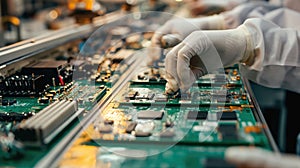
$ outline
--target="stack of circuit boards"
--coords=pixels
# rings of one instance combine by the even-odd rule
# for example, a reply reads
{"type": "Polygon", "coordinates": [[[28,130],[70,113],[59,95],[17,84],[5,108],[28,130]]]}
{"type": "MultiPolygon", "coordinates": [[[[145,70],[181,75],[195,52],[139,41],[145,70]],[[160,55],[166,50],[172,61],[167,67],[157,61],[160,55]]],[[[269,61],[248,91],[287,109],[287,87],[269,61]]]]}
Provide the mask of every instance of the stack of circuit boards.
{"type": "MultiPolygon", "coordinates": [[[[267,149],[272,149],[269,140],[264,131],[264,127],[257,119],[255,115],[255,110],[243,81],[239,72],[238,66],[231,67],[225,69],[223,75],[220,71],[202,77],[193,85],[188,94],[179,94],[169,95],[165,94],[165,86],[166,82],[163,62],[159,62],[154,66],[146,66],[135,69],[135,73],[126,84],[110,102],[107,106],[100,111],[96,120],[89,125],[64,156],[60,163],[60,167],[80,165],[91,165],[103,167],[204,167],[235,167],[224,160],[224,151],[230,146],[258,146],[267,149]],[[74,153],[78,153],[84,150],[89,151],[91,158],[86,160],[86,154],[80,154],[74,157],[74,153]]],[[[111,83],[108,79],[105,83],[100,83],[109,87],[111,83]]]]}
{"type": "Polygon", "coordinates": [[[51,59],[39,60],[25,67],[19,72],[0,80],[0,140],[1,150],[0,166],[27,167],[41,167],[53,165],[60,167],[234,167],[224,160],[224,151],[231,146],[258,146],[269,150],[273,150],[270,136],[266,132],[265,125],[261,121],[251,95],[250,88],[239,72],[238,65],[211,73],[198,79],[187,93],[165,94],[165,88],[166,82],[163,57],[151,65],[145,65],[144,53],[140,51],[150,42],[152,33],[138,33],[113,43],[109,43],[112,47],[108,49],[106,53],[95,54],[90,57],[73,60],[68,59],[64,60],[51,59]]]}

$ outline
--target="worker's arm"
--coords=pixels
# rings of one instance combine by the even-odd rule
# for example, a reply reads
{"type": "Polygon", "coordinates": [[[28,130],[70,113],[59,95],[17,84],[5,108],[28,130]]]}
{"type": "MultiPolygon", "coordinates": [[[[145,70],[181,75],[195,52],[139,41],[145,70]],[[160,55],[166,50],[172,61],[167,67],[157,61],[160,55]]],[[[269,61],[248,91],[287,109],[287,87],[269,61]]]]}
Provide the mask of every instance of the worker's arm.
{"type": "Polygon", "coordinates": [[[191,34],[169,52],[166,58],[166,67],[167,79],[166,92],[171,93],[181,89],[182,92],[186,92],[195,80],[199,77],[220,67],[217,59],[218,57],[224,67],[237,63],[242,63],[241,72],[244,76],[264,86],[289,89],[300,93],[300,88],[297,86],[300,82],[300,30],[294,29],[283,29],[271,22],[263,19],[248,19],[244,24],[235,29],[214,31],[198,31],[191,34]]]}
{"type": "Polygon", "coordinates": [[[300,168],[300,157],[298,157],[294,155],[284,154],[275,153],[256,147],[258,148],[252,147],[230,147],[226,150],[225,154],[225,158],[228,162],[232,163],[238,167],[255,168],[300,168]]]}

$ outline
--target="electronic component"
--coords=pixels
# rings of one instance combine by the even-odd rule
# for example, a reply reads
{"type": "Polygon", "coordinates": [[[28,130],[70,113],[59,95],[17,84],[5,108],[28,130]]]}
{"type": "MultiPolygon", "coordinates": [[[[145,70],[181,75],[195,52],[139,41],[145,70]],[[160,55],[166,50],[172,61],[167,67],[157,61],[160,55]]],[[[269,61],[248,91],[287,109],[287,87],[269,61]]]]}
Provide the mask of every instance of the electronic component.
{"type": "Polygon", "coordinates": [[[249,133],[247,134],[252,133],[257,133],[257,134],[262,132],[262,130],[261,126],[248,126],[244,127],[244,129],[245,133],[249,133]]]}
{"type": "Polygon", "coordinates": [[[218,114],[217,114],[219,119],[222,120],[237,120],[237,116],[235,111],[231,112],[218,112],[218,114]]]}
{"type": "Polygon", "coordinates": [[[7,96],[23,97],[26,96],[37,96],[41,94],[47,89],[47,86],[45,82],[45,76],[43,75],[35,75],[29,74],[31,75],[13,75],[0,81],[0,95],[7,96]]]}
{"type": "Polygon", "coordinates": [[[189,111],[187,115],[187,119],[196,120],[203,120],[207,119],[208,111],[189,111]]]}
{"type": "Polygon", "coordinates": [[[152,133],[148,132],[137,131],[133,134],[137,137],[148,137],[152,135],[150,134],[152,133]]]}
{"type": "Polygon", "coordinates": [[[146,119],[161,120],[163,118],[164,112],[160,111],[145,110],[143,111],[139,111],[137,117],[139,119],[146,119]]]}
{"type": "Polygon", "coordinates": [[[141,122],[136,125],[135,130],[134,132],[133,132],[136,137],[146,137],[151,135],[153,133],[151,133],[153,130],[155,126],[154,122],[152,121],[147,121],[145,122],[141,122]]]}
{"type": "Polygon", "coordinates": [[[65,85],[65,83],[68,83],[72,81],[72,78],[73,70],[70,64],[69,64],[65,61],[50,61],[46,60],[48,61],[42,61],[35,63],[34,63],[23,68],[22,69],[22,74],[33,75],[31,74],[38,75],[43,75],[44,77],[45,83],[51,86],[65,85]]]}
{"type": "Polygon", "coordinates": [[[60,100],[62,101],[57,101],[48,106],[32,117],[24,122],[21,123],[15,131],[16,138],[21,141],[28,145],[40,145],[49,143],[55,136],[73,120],[80,114],[84,111],[82,109],[78,110],[78,106],[76,101],[60,100]]]}
{"type": "Polygon", "coordinates": [[[236,124],[219,124],[218,129],[218,130],[220,133],[223,140],[234,140],[238,139],[237,128],[236,124]]]}
{"type": "Polygon", "coordinates": [[[168,129],[166,130],[165,130],[160,133],[160,137],[165,138],[170,138],[175,136],[175,133],[173,129],[168,129]]]}
{"type": "Polygon", "coordinates": [[[134,100],[135,98],[138,94],[138,92],[134,91],[132,91],[128,93],[125,97],[125,99],[134,100]]]}
{"type": "Polygon", "coordinates": [[[20,113],[14,112],[0,112],[0,121],[12,122],[13,121],[22,121],[22,120],[30,118],[32,116],[36,114],[33,112],[29,112],[25,113],[25,112],[20,113]]]}
{"type": "Polygon", "coordinates": [[[143,99],[148,100],[152,100],[154,98],[155,94],[153,93],[150,93],[146,94],[139,94],[136,96],[135,97],[136,100],[142,100],[143,99]]]}
{"type": "Polygon", "coordinates": [[[131,122],[127,125],[126,130],[126,132],[129,133],[131,133],[135,128],[137,124],[137,122],[131,122]]]}

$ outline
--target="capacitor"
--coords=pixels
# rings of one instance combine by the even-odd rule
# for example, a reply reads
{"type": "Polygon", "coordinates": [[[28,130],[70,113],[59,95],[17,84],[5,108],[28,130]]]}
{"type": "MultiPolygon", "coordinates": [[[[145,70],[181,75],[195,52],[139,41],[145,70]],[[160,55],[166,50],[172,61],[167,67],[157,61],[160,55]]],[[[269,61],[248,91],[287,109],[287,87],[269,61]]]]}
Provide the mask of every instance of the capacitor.
{"type": "Polygon", "coordinates": [[[44,104],[48,104],[49,102],[49,98],[47,97],[41,97],[43,98],[39,98],[38,101],[39,103],[44,104]]]}
{"type": "Polygon", "coordinates": [[[246,100],[247,98],[247,94],[246,93],[242,93],[242,97],[241,95],[242,100],[246,100]]]}
{"type": "Polygon", "coordinates": [[[237,69],[234,69],[233,71],[233,75],[236,76],[238,73],[237,69]]]}
{"type": "Polygon", "coordinates": [[[46,97],[49,99],[51,99],[55,96],[54,95],[49,93],[47,95],[46,93],[46,97]]]}

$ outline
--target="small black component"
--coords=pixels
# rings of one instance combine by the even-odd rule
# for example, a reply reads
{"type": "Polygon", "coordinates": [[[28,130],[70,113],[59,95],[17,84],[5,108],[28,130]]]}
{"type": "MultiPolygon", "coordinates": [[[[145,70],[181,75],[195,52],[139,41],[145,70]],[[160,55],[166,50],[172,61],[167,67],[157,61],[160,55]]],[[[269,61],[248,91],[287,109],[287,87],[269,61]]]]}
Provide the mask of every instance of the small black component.
{"type": "Polygon", "coordinates": [[[220,124],[218,128],[218,129],[221,134],[223,140],[234,140],[238,139],[237,131],[237,127],[236,124],[220,124]]]}
{"type": "Polygon", "coordinates": [[[135,128],[137,124],[137,122],[130,122],[127,127],[126,130],[127,133],[131,133],[135,128]]]}
{"type": "Polygon", "coordinates": [[[33,74],[27,75],[19,75],[15,74],[0,81],[0,95],[9,96],[18,96],[36,96],[40,94],[46,90],[47,88],[46,89],[45,79],[43,75],[31,75],[33,74]]]}
{"type": "Polygon", "coordinates": [[[161,120],[164,114],[164,112],[158,111],[144,110],[145,111],[140,111],[137,116],[138,119],[152,119],[161,120]]]}
{"type": "Polygon", "coordinates": [[[209,111],[189,111],[187,115],[187,119],[198,120],[205,120],[207,118],[208,112],[209,111]]]}
{"type": "Polygon", "coordinates": [[[49,98],[47,97],[41,97],[43,98],[39,98],[38,101],[39,103],[44,104],[48,104],[49,102],[49,98]]]}
{"type": "Polygon", "coordinates": [[[223,159],[221,158],[207,158],[204,160],[203,167],[206,168],[235,168],[235,166],[229,163],[223,159]]]}
{"type": "Polygon", "coordinates": [[[7,112],[0,112],[0,121],[7,121],[9,118],[7,112]]]}
{"type": "Polygon", "coordinates": [[[0,121],[9,121],[7,122],[17,121],[19,122],[30,117],[34,115],[35,113],[30,112],[26,113],[24,112],[20,113],[14,112],[0,112],[0,121]]]}
{"type": "Polygon", "coordinates": [[[218,119],[223,120],[237,120],[237,117],[236,112],[218,112],[217,117],[218,115],[218,119]]]}
{"type": "Polygon", "coordinates": [[[105,119],[104,124],[112,125],[114,122],[114,120],[106,120],[105,119]]]}
{"type": "Polygon", "coordinates": [[[138,75],[137,78],[138,76],[138,80],[145,80],[145,76],[143,75],[138,75]]]}
{"type": "Polygon", "coordinates": [[[8,100],[2,100],[2,106],[7,106],[8,104],[8,100]]]}
{"type": "Polygon", "coordinates": [[[154,82],[158,81],[157,80],[157,78],[156,77],[153,77],[149,78],[149,81],[154,82]]]}
{"type": "Polygon", "coordinates": [[[175,132],[172,130],[166,130],[160,133],[160,137],[165,138],[170,138],[175,136],[175,132]]]}
{"type": "Polygon", "coordinates": [[[148,137],[152,135],[150,134],[152,133],[148,132],[137,131],[136,133],[135,131],[135,136],[138,137],[148,137]]]}
{"type": "Polygon", "coordinates": [[[125,99],[129,100],[127,99],[131,100],[134,100],[137,95],[138,95],[138,92],[134,91],[130,92],[125,96],[125,99]]]}
{"type": "Polygon", "coordinates": [[[16,99],[12,99],[14,100],[9,100],[8,103],[10,105],[12,105],[16,103],[17,102],[16,99]]]}
{"type": "Polygon", "coordinates": [[[27,66],[22,69],[22,73],[24,74],[31,75],[33,74],[38,75],[42,75],[46,78],[44,78],[45,82],[51,86],[57,85],[56,86],[60,85],[64,85],[64,83],[68,83],[72,81],[73,71],[73,70],[70,65],[70,64],[67,63],[67,61],[40,61],[27,66]]]}

